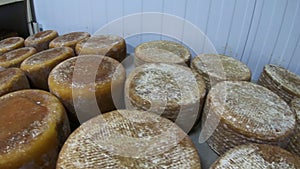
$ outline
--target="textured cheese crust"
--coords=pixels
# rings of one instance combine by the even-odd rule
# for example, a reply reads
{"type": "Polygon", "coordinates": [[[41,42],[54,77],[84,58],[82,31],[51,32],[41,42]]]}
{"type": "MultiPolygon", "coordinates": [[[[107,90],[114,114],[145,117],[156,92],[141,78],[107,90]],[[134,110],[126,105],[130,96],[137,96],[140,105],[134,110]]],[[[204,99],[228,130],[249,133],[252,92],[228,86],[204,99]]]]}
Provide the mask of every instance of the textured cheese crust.
{"type": "Polygon", "coordinates": [[[231,57],[223,55],[209,54],[203,54],[194,58],[191,64],[191,69],[203,76],[204,79],[209,90],[214,84],[215,84],[222,81],[250,81],[251,79],[251,72],[249,68],[243,63],[231,57]]]}
{"type": "Polygon", "coordinates": [[[210,146],[219,154],[223,154],[228,149],[238,145],[250,142],[270,144],[278,145],[282,147],[285,147],[289,141],[289,139],[295,128],[296,123],[294,114],[289,107],[280,97],[263,87],[252,83],[239,81],[240,82],[227,81],[225,82],[221,82],[212,87],[208,95],[204,110],[203,120],[209,119],[206,121],[213,124],[205,124],[209,126],[218,126],[211,136],[207,141],[210,146]],[[219,125],[214,121],[210,121],[209,118],[217,116],[220,120],[219,125]]]}
{"type": "Polygon", "coordinates": [[[45,50],[49,48],[49,45],[50,41],[51,41],[57,37],[58,37],[58,35],[57,31],[53,30],[47,30],[45,31],[39,32],[26,38],[24,44],[28,47],[33,47],[39,52],[45,50]]]}
{"type": "Polygon", "coordinates": [[[300,98],[296,98],[291,101],[290,106],[293,112],[294,111],[296,114],[296,129],[294,135],[293,135],[289,144],[287,148],[290,152],[292,152],[296,154],[300,157],[300,98]]]}
{"type": "Polygon", "coordinates": [[[60,153],[56,169],[61,169],[92,168],[96,169],[103,168],[159,168],[190,169],[201,169],[200,160],[196,149],[188,136],[176,125],[170,121],[155,114],[147,112],[132,110],[118,110],[95,117],[82,125],[74,132],[70,136],[64,145],[60,153]]]}
{"type": "Polygon", "coordinates": [[[55,48],[46,50],[35,54],[24,60],[21,65],[20,68],[25,71],[28,77],[32,87],[45,90],[49,90],[48,87],[48,76],[50,72],[56,65],[65,60],[74,56],[74,53],[72,49],[68,47],[58,47],[60,48],[55,48]]]}
{"type": "Polygon", "coordinates": [[[35,48],[31,47],[24,47],[22,48],[16,49],[6,53],[0,56],[0,67],[8,68],[11,67],[20,67],[21,64],[24,60],[37,52],[35,48]]]}
{"type": "Polygon", "coordinates": [[[24,46],[24,39],[20,37],[11,37],[0,41],[0,55],[1,55],[12,50],[19,48],[24,46]]]}
{"type": "Polygon", "coordinates": [[[90,37],[90,34],[86,32],[74,32],[66,34],[65,34],[56,38],[49,43],[49,48],[63,47],[71,47],[75,52],[75,47],[77,43],[86,38],[90,37]]]}
{"type": "Polygon", "coordinates": [[[178,43],[170,41],[165,41],[162,40],[158,41],[152,41],[144,43],[135,48],[135,66],[139,66],[146,63],[172,63],[179,64],[185,66],[189,66],[190,64],[191,55],[188,49],[182,45],[178,43]]]}
{"type": "Polygon", "coordinates": [[[295,97],[300,97],[300,77],[286,69],[276,65],[266,65],[264,68],[262,73],[257,83],[265,87],[266,87],[278,95],[284,100],[288,103],[295,97]]]}
{"type": "Polygon", "coordinates": [[[0,97],[0,147],[0,168],[3,169],[28,168],[33,169],[44,169],[55,168],[56,163],[59,151],[67,137],[70,133],[70,129],[67,117],[63,106],[56,97],[47,92],[38,90],[23,90],[15,92],[0,97]]]}
{"type": "Polygon", "coordinates": [[[96,35],[89,38],[83,40],[78,43],[77,44],[75,49],[77,55],[103,55],[111,57],[115,59],[120,62],[121,62],[125,59],[126,55],[126,45],[125,40],[121,37],[114,35],[96,35]]]}
{"type": "Polygon", "coordinates": [[[266,168],[271,169],[296,169],[300,168],[300,158],[283,149],[279,147],[269,145],[259,144],[247,144],[249,145],[244,145],[236,147],[232,149],[227,152],[216,161],[209,169],[262,169],[266,168]]]}

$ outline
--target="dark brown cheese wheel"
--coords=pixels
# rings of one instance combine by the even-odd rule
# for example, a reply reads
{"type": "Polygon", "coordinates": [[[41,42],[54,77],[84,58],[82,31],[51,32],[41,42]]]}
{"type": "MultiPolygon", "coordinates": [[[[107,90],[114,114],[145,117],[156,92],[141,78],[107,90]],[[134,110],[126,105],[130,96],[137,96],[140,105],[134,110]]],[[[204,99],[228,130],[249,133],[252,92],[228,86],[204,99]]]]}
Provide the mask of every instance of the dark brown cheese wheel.
{"type": "Polygon", "coordinates": [[[23,90],[15,92],[0,97],[0,169],[14,169],[18,168],[35,169],[46,169],[55,168],[56,163],[59,151],[70,132],[68,120],[63,106],[56,97],[47,92],[39,90],[23,90]]]}
{"type": "Polygon", "coordinates": [[[209,89],[215,84],[222,81],[250,81],[251,79],[251,72],[249,68],[243,63],[231,57],[223,55],[211,54],[203,54],[194,58],[191,64],[191,69],[198,73],[203,77],[208,88],[209,89]]]}
{"type": "Polygon", "coordinates": [[[1,55],[12,50],[19,48],[24,46],[24,39],[20,37],[11,37],[0,41],[0,55],[1,55]]]}
{"type": "Polygon", "coordinates": [[[155,63],[150,64],[145,64],[137,68],[131,72],[126,81],[125,88],[125,101],[127,109],[135,109],[148,111],[161,114],[163,117],[167,118],[176,123],[185,131],[188,132],[191,126],[196,122],[200,115],[204,101],[204,98],[206,93],[204,80],[199,76],[195,76],[188,67],[175,64],[155,63]]]}
{"type": "Polygon", "coordinates": [[[90,34],[86,32],[73,32],[71,33],[65,34],[56,38],[50,42],[49,47],[50,48],[63,47],[63,46],[67,47],[71,47],[75,52],[75,47],[77,43],[86,38],[90,37],[90,34]]]}
{"type": "Polygon", "coordinates": [[[259,84],[265,87],[266,87],[278,95],[284,100],[288,103],[295,97],[300,97],[300,76],[297,75],[282,67],[275,65],[266,65],[264,68],[262,73],[259,78],[258,83],[259,84]]]}
{"type": "Polygon", "coordinates": [[[111,57],[115,59],[120,62],[121,62],[125,59],[126,55],[126,45],[125,40],[121,37],[114,35],[96,35],[81,41],[76,45],[76,54],[79,55],[103,55],[111,57]]]}
{"type": "Polygon", "coordinates": [[[154,41],[146,42],[136,47],[135,52],[135,66],[139,66],[146,63],[170,63],[179,64],[185,66],[189,66],[190,64],[191,55],[188,49],[182,45],[176,42],[160,40],[161,41],[154,41]]]}
{"type": "Polygon", "coordinates": [[[29,89],[30,87],[28,80],[25,73],[20,69],[18,68],[9,68],[7,69],[0,69],[0,96],[4,95],[5,94],[19,90],[25,89],[29,89]]]}
{"type": "Polygon", "coordinates": [[[45,50],[49,48],[49,45],[50,41],[51,41],[57,37],[58,37],[58,35],[57,31],[53,30],[48,30],[40,32],[39,32],[26,38],[24,43],[25,45],[25,46],[37,48],[35,49],[39,52],[43,50],[45,50]]]}
{"type": "Polygon", "coordinates": [[[60,99],[68,110],[71,122],[75,124],[79,122],[83,122],[101,113],[105,113],[116,109],[119,100],[123,102],[123,92],[125,77],[125,69],[119,62],[109,57],[98,55],[80,55],[80,56],[69,59],[56,66],[51,72],[48,79],[50,91],[60,99]],[[79,115],[78,120],[77,115],[79,115]]]}
{"type": "Polygon", "coordinates": [[[248,144],[246,145],[239,146],[232,149],[227,152],[216,161],[209,169],[300,169],[300,158],[281,148],[280,147],[262,144],[248,144]]]}
{"type": "Polygon", "coordinates": [[[11,67],[20,67],[21,64],[24,60],[37,52],[35,48],[31,47],[21,47],[23,48],[16,49],[9,52],[5,53],[2,55],[0,55],[0,67],[8,68],[11,67]]]}
{"type": "Polygon", "coordinates": [[[65,60],[74,56],[74,53],[72,49],[68,47],[58,47],[60,48],[55,48],[42,51],[31,56],[22,62],[21,66],[20,68],[25,71],[33,88],[48,90],[48,76],[50,72],[56,65],[65,60]]]}
{"type": "Polygon", "coordinates": [[[74,132],[69,137],[63,147],[59,155],[58,161],[56,169],[72,169],[87,168],[91,169],[118,168],[163,168],[186,169],[201,169],[200,159],[196,149],[189,137],[175,124],[170,121],[155,114],[147,112],[132,110],[119,110],[100,115],[88,121],[82,125],[74,132]]]}
{"type": "Polygon", "coordinates": [[[294,135],[292,137],[287,149],[291,152],[295,153],[296,154],[300,157],[300,98],[294,98],[290,104],[291,109],[296,113],[296,129],[294,135]]]}
{"type": "Polygon", "coordinates": [[[203,113],[203,120],[206,121],[203,128],[208,129],[216,129],[209,133],[213,133],[207,141],[212,149],[219,154],[222,154],[226,151],[235,146],[247,143],[261,143],[281,146],[281,147],[285,148],[290,140],[290,138],[294,131],[296,123],[295,114],[290,109],[288,105],[278,96],[269,90],[261,86],[249,82],[235,81],[224,81],[226,82],[221,82],[212,87],[208,94],[203,113]]]}

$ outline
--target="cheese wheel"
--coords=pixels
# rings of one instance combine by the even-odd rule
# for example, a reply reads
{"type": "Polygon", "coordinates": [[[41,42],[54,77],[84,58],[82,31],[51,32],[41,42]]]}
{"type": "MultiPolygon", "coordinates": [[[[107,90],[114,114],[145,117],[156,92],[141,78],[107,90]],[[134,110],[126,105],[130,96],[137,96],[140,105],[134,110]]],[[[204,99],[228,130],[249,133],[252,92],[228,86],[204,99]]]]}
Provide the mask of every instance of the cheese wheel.
{"type": "Polygon", "coordinates": [[[231,57],[223,55],[211,54],[203,54],[194,58],[191,64],[191,69],[198,73],[203,77],[208,88],[209,89],[215,84],[222,81],[250,81],[251,79],[251,72],[249,68],[243,63],[231,57]]]}
{"type": "Polygon", "coordinates": [[[57,37],[58,37],[58,35],[57,31],[53,30],[45,30],[47,31],[42,31],[32,35],[26,38],[24,43],[25,45],[25,46],[37,48],[35,49],[39,52],[45,50],[49,48],[49,45],[50,41],[51,41],[57,37]]]}
{"type": "Polygon", "coordinates": [[[52,70],[49,76],[48,82],[50,91],[60,99],[68,110],[70,120],[75,126],[78,122],[83,122],[93,117],[99,113],[103,113],[115,110],[119,100],[123,101],[123,90],[125,78],[125,69],[119,62],[109,57],[98,55],[80,55],[80,56],[66,60],[52,70]],[[95,103],[97,107],[93,107],[95,103]],[[79,119],[77,119],[77,115],[79,115],[79,119]]]}
{"type": "Polygon", "coordinates": [[[205,84],[203,80],[200,76],[195,76],[189,68],[181,65],[160,63],[154,63],[150,64],[145,64],[132,71],[128,77],[125,84],[125,103],[127,109],[135,109],[148,111],[161,114],[163,117],[167,118],[176,123],[185,131],[188,132],[191,127],[197,120],[200,116],[205,95],[205,84]]]}
{"type": "Polygon", "coordinates": [[[0,70],[0,96],[15,91],[25,89],[29,89],[30,87],[28,80],[25,74],[21,69],[17,68],[7,68],[9,69],[4,69],[0,70]]]}
{"type": "Polygon", "coordinates": [[[126,45],[125,40],[121,37],[114,35],[96,35],[81,41],[77,44],[75,49],[77,55],[103,55],[111,57],[115,59],[120,62],[121,62],[125,59],[126,55],[126,45]]]}
{"type": "Polygon", "coordinates": [[[49,43],[49,48],[63,47],[63,46],[67,47],[71,47],[75,52],[75,47],[78,42],[86,38],[90,37],[90,34],[86,32],[70,32],[72,33],[65,34],[56,38],[49,43]]]}
{"type": "Polygon", "coordinates": [[[300,158],[283,149],[279,147],[269,145],[261,144],[248,144],[246,145],[239,146],[232,149],[227,152],[214,163],[210,168],[211,169],[266,169],[264,168],[273,169],[296,169],[300,168],[300,158]]]}
{"type": "Polygon", "coordinates": [[[12,50],[19,48],[24,46],[24,39],[20,37],[11,37],[0,41],[0,55],[1,55],[12,50]]]}
{"type": "Polygon", "coordinates": [[[170,63],[179,64],[185,66],[189,66],[190,64],[191,55],[188,49],[182,45],[176,42],[160,40],[161,41],[152,41],[143,43],[137,47],[136,46],[135,53],[135,66],[139,66],[146,63],[170,63]]]}
{"type": "Polygon", "coordinates": [[[68,47],[58,47],[60,48],[56,48],[45,50],[41,52],[35,54],[24,60],[21,65],[20,68],[25,71],[25,72],[28,77],[32,87],[38,89],[49,90],[48,87],[48,76],[50,72],[56,65],[65,60],[74,56],[74,53],[72,49],[68,47]]]}
{"type": "Polygon", "coordinates": [[[94,118],[85,123],[69,136],[60,153],[57,164],[57,169],[67,169],[88,168],[92,169],[107,168],[162,168],[197,169],[201,169],[200,159],[196,150],[191,140],[180,128],[170,121],[157,115],[147,112],[132,110],[119,110],[100,115],[94,118]]]}
{"type": "Polygon", "coordinates": [[[266,65],[263,70],[259,78],[258,83],[259,84],[269,89],[278,95],[284,100],[288,103],[295,97],[300,97],[300,76],[297,75],[282,67],[275,65],[266,65]]]}
{"type": "Polygon", "coordinates": [[[290,109],[288,105],[278,96],[264,87],[249,82],[237,81],[224,81],[226,82],[221,82],[212,87],[208,94],[203,114],[204,125],[207,130],[213,129],[213,127],[216,127],[214,131],[210,131],[212,134],[207,141],[210,147],[219,154],[222,154],[229,149],[235,146],[250,142],[277,145],[286,148],[295,127],[296,122],[294,113],[290,109]]]}
{"type": "Polygon", "coordinates": [[[9,52],[5,53],[4,54],[0,56],[0,67],[8,68],[11,67],[20,67],[21,64],[24,60],[37,52],[35,48],[31,47],[21,47],[23,48],[16,49],[9,52]]]}
{"type": "Polygon", "coordinates": [[[292,152],[296,154],[300,157],[300,98],[296,98],[291,101],[290,106],[293,112],[294,111],[296,114],[296,129],[294,134],[291,139],[287,148],[290,152],[292,152]]]}
{"type": "Polygon", "coordinates": [[[64,108],[57,98],[47,92],[38,90],[23,90],[15,92],[0,97],[0,168],[3,169],[28,168],[33,169],[44,169],[55,168],[56,163],[59,151],[70,132],[69,124],[67,118],[64,108]]]}

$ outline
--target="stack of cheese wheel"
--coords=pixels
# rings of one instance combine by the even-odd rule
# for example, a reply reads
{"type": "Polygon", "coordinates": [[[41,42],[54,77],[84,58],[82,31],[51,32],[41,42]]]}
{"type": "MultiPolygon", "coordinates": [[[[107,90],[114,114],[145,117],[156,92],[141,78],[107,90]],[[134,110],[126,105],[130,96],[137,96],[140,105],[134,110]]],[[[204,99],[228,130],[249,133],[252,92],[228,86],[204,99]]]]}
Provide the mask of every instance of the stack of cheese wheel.
{"type": "Polygon", "coordinates": [[[69,59],[56,66],[50,73],[48,81],[50,91],[58,97],[69,111],[69,117],[71,122],[75,125],[79,122],[83,122],[100,113],[104,113],[110,111],[115,110],[118,103],[123,102],[123,90],[125,78],[125,69],[119,62],[109,57],[98,55],[81,55],[77,57],[69,59]]]}
{"type": "Polygon", "coordinates": [[[222,81],[250,81],[251,79],[251,72],[249,68],[243,63],[231,57],[223,55],[211,54],[203,54],[194,58],[191,64],[191,66],[192,70],[198,73],[203,76],[204,79],[207,87],[209,89],[215,84],[222,81]]]}
{"type": "Polygon", "coordinates": [[[197,151],[190,139],[180,128],[170,121],[155,114],[147,112],[132,110],[118,110],[98,116],[83,124],[74,132],[69,137],[61,150],[56,168],[63,169],[67,169],[88,168],[92,169],[115,168],[167,168],[190,169],[201,169],[200,160],[197,151]]]}
{"type": "Polygon", "coordinates": [[[288,146],[288,150],[295,153],[299,156],[300,156],[300,98],[296,98],[292,100],[290,104],[291,109],[296,113],[296,129],[294,135],[292,137],[290,142],[288,146]]]}
{"type": "Polygon", "coordinates": [[[1,55],[12,50],[19,48],[24,46],[24,39],[20,37],[11,37],[0,41],[0,55],[1,55]]]}
{"type": "Polygon", "coordinates": [[[45,50],[49,48],[49,45],[50,41],[51,41],[57,37],[58,37],[58,35],[57,31],[51,30],[47,30],[45,31],[39,32],[26,38],[24,43],[25,45],[25,46],[37,48],[35,49],[39,52],[43,50],[45,50]]]}
{"type": "Polygon", "coordinates": [[[65,34],[56,38],[49,43],[49,48],[63,47],[63,46],[67,47],[71,47],[75,52],[75,47],[77,43],[86,38],[90,37],[90,34],[86,32],[74,32],[66,34],[65,34]]]}
{"type": "Polygon", "coordinates": [[[266,87],[278,95],[284,100],[288,103],[295,97],[300,97],[300,77],[286,69],[276,65],[266,65],[264,68],[262,73],[257,83],[265,87],[266,87]]]}
{"type": "Polygon", "coordinates": [[[9,52],[5,53],[4,54],[0,56],[0,67],[8,68],[11,67],[20,67],[20,65],[24,60],[37,52],[35,48],[31,47],[21,47],[23,48],[16,49],[9,52]]]}
{"type": "Polygon", "coordinates": [[[188,49],[182,45],[178,43],[170,41],[166,41],[160,40],[162,41],[152,41],[144,43],[135,48],[135,66],[139,66],[146,63],[171,63],[178,64],[186,66],[189,66],[190,64],[191,55],[188,49]]]}
{"type": "Polygon", "coordinates": [[[249,82],[237,81],[236,82],[230,81],[224,81],[226,82],[221,82],[212,87],[208,94],[203,114],[203,129],[209,130],[216,129],[213,131],[207,131],[212,134],[207,141],[211,148],[219,154],[223,154],[227,150],[235,146],[250,142],[277,145],[282,147],[286,147],[295,128],[296,123],[294,111],[292,112],[286,102],[285,102],[278,96],[269,90],[261,86],[249,82]]]}
{"type": "Polygon", "coordinates": [[[202,110],[202,108],[206,91],[205,88],[205,84],[203,80],[200,76],[193,74],[191,70],[187,67],[176,64],[154,63],[150,64],[145,64],[132,71],[128,77],[125,84],[125,103],[127,109],[135,109],[148,111],[160,114],[164,117],[169,119],[172,121],[177,123],[184,131],[188,132],[199,117],[202,110]]]}
{"type": "Polygon", "coordinates": [[[115,59],[120,62],[122,62],[125,58],[127,53],[126,52],[126,45],[125,40],[121,37],[114,35],[96,35],[81,41],[77,44],[75,49],[77,55],[103,55],[111,57],[115,59]]]}
{"type": "Polygon", "coordinates": [[[55,168],[56,163],[59,151],[70,132],[68,120],[63,106],[56,97],[47,92],[39,90],[23,90],[15,92],[0,97],[0,168],[3,169],[28,168],[33,169],[42,169],[55,168]]]}
{"type": "Polygon", "coordinates": [[[35,54],[24,60],[21,65],[20,68],[25,71],[28,77],[32,87],[35,88],[46,90],[48,90],[48,76],[50,72],[56,65],[65,60],[69,58],[74,56],[74,53],[72,49],[68,47],[59,47],[57,48],[49,49],[35,54]]]}
{"type": "Polygon", "coordinates": [[[300,169],[300,158],[281,148],[280,147],[262,144],[248,144],[246,145],[239,146],[232,149],[227,152],[216,161],[210,168],[211,169],[267,169],[265,168],[272,169],[300,169]]]}
{"type": "Polygon", "coordinates": [[[0,70],[0,96],[1,96],[10,92],[11,92],[24,89],[29,89],[30,87],[29,83],[25,74],[21,69],[17,68],[7,68],[9,69],[4,69],[0,70]]]}

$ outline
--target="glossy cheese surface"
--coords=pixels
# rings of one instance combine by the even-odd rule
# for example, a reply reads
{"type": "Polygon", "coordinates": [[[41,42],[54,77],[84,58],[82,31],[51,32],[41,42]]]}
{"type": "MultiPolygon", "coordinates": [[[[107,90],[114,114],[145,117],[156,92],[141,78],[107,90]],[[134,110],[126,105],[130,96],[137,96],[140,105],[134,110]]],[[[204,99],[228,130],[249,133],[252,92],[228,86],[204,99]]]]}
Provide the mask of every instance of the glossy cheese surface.
{"type": "Polygon", "coordinates": [[[11,37],[0,41],[0,55],[10,51],[24,46],[24,39],[21,37],[11,37]]]}
{"type": "Polygon", "coordinates": [[[46,30],[37,33],[26,38],[24,43],[26,47],[27,46],[36,48],[37,51],[41,51],[45,50],[49,48],[49,45],[50,41],[51,41],[57,37],[58,37],[58,35],[57,31],[53,30],[46,30]]]}
{"type": "Polygon", "coordinates": [[[72,33],[65,34],[58,37],[52,40],[49,44],[49,48],[61,47],[65,46],[66,47],[71,47],[75,52],[75,47],[77,43],[86,38],[90,37],[90,34],[86,32],[70,32],[72,33]]]}
{"type": "Polygon", "coordinates": [[[20,67],[21,64],[24,60],[37,52],[35,48],[31,47],[21,47],[23,48],[16,49],[9,52],[5,53],[1,55],[0,56],[0,67],[6,67],[4,68],[15,67],[20,67]]]}

